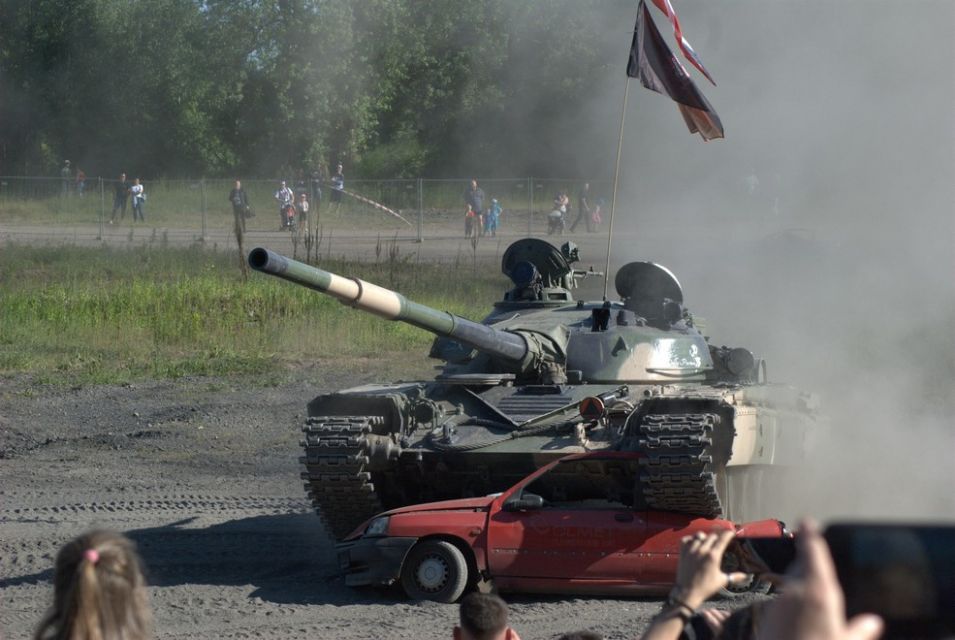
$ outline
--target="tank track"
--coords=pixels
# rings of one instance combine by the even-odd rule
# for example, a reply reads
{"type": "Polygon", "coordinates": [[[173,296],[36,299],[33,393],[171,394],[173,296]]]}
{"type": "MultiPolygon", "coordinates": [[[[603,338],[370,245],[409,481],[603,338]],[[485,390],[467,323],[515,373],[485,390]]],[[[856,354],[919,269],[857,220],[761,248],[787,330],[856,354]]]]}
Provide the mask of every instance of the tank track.
{"type": "Polygon", "coordinates": [[[369,460],[367,454],[367,437],[382,420],[381,416],[321,416],[308,418],[303,428],[305,439],[301,442],[306,454],[299,459],[306,469],[301,474],[307,494],[328,532],[337,539],[343,538],[362,522],[383,509],[371,479],[371,474],[365,470],[369,460]]]}
{"type": "Polygon", "coordinates": [[[713,457],[711,453],[713,431],[719,424],[721,417],[714,413],[652,413],[643,416],[640,423],[638,444],[644,456],[640,461],[641,468],[640,477],[646,503],[650,508],[687,513],[708,517],[720,517],[725,513],[717,491],[716,474],[712,467],[713,457]]]}

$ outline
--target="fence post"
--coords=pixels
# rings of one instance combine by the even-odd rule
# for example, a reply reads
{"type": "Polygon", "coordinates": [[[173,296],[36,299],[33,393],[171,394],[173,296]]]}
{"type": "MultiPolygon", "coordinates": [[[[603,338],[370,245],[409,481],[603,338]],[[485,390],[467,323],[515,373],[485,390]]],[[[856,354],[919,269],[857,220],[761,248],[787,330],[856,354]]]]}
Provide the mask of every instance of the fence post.
{"type": "Polygon", "coordinates": [[[201,239],[204,243],[207,239],[207,224],[206,205],[205,182],[204,177],[200,181],[201,205],[201,239]]]}
{"type": "Polygon", "coordinates": [[[532,225],[534,208],[534,178],[528,178],[529,209],[528,214],[528,237],[533,235],[532,225]]]}
{"type": "Polygon", "coordinates": [[[97,240],[102,240],[104,235],[105,207],[105,196],[103,178],[99,176],[98,180],[101,199],[101,205],[99,219],[99,231],[97,240]]]}
{"type": "Polygon", "coordinates": [[[418,201],[417,226],[417,236],[416,243],[423,243],[423,180],[419,177],[417,181],[418,201]]]}

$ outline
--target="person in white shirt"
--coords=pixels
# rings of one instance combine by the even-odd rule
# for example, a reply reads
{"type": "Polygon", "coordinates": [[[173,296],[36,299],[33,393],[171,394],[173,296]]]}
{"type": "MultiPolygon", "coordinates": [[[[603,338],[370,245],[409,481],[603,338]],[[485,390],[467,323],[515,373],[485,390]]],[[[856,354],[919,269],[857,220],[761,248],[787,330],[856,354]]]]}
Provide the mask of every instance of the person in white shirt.
{"type": "Polygon", "coordinates": [[[143,208],[146,197],[143,186],[139,178],[135,178],[133,184],[130,188],[130,192],[132,199],[132,204],[133,216],[134,221],[139,220],[144,222],[144,215],[143,208]]]}
{"type": "Polygon", "coordinates": [[[279,204],[280,221],[283,229],[290,227],[289,207],[294,209],[294,192],[287,186],[285,181],[281,181],[279,190],[275,192],[274,196],[279,204]]]}

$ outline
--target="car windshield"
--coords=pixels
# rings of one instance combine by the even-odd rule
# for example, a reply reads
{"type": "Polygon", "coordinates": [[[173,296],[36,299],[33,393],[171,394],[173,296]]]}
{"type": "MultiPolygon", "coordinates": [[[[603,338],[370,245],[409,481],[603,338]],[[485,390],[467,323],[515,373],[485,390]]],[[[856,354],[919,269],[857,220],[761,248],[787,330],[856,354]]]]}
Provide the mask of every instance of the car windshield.
{"type": "Polygon", "coordinates": [[[545,507],[556,508],[602,509],[643,508],[634,501],[638,481],[639,469],[637,460],[625,458],[590,458],[562,462],[526,486],[523,492],[540,495],[545,501],[545,507]]]}

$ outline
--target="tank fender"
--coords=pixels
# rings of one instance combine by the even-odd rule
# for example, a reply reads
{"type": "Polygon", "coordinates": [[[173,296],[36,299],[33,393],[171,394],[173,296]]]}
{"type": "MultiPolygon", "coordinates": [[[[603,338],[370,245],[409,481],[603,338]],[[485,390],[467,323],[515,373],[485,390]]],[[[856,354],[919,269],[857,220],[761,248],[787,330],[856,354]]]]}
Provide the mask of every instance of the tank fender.
{"type": "Polygon", "coordinates": [[[410,395],[418,393],[418,386],[409,386],[395,390],[395,386],[378,388],[372,386],[317,396],[307,406],[307,416],[328,416],[371,415],[380,416],[381,420],[374,428],[374,434],[387,435],[394,433],[406,433],[409,421],[408,416],[411,405],[410,395]]]}
{"type": "Polygon", "coordinates": [[[734,421],[735,437],[732,446],[732,453],[726,466],[733,466],[759,464],[772,465],[775,460],[775,452],[778,435],[777,417],[774,411],[764,408],[743,405],[734,407],[734,421]]]}

